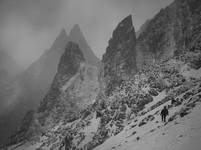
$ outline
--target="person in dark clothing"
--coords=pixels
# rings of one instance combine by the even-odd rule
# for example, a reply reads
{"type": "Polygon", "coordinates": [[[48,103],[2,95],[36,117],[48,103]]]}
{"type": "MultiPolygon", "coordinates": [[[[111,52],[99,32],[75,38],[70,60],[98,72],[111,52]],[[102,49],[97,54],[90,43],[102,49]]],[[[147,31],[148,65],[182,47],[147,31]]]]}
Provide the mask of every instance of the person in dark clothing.
{"type": "Polygon", "coordinates": [[[72,145],[72,139],[73,141],[72,133],[68,133],[62,141],[60,146],[59,149],[59,150],[63,149],[61,148],[65,146],[65,150],[70,150],[72,145]]]}
{"type": "Polygon", "coordinates": [[[162,122],[166,122],[166,118],[168,114],[169,116],[169,112],[167,108],[166,107],[165,105],[161,112],[161,114],[162,122]]]}
{"type": "Polygon", "coordinates": [[[70,134],[67,134],[64,141],[65,141],[65,150],[70,150],[72,143],[72,138],[73,140],[72,135],[72,133],[68,133],[70,134]]]}

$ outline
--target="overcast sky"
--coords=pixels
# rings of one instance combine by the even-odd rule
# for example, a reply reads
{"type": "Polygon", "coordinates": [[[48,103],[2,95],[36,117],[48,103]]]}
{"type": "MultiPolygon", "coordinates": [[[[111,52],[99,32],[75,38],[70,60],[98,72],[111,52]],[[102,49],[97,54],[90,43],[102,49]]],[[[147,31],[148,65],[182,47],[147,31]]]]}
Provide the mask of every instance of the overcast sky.
{"type": "Polygon", "coordinates": [[[0,48],[9,51],[15,58],[20,65],[26,66],[32,62],[41,55],[44,50],[49,48],[62,28],[65,28],[68,34],[74,24],[79,24],[89,44],[94,51],[96,55],[100,58],[105,51],[108,41],[111,36],[112,32],[118,23],[125,17],[131,13],[133,16],[133,22],[136,30],[148,19],[153,17],[160,9],[170,4],[173,0],[0,0],[0,48]]]}

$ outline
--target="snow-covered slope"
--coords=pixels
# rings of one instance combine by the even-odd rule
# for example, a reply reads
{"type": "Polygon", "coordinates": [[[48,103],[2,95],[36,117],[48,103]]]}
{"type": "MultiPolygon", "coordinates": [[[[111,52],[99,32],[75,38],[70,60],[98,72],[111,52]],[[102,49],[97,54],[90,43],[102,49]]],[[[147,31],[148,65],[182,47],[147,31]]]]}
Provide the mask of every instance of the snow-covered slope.
{"type": "MultiPolygon", "coordinates": [[[[193,69],[184,63],[179,72],[185,76],[185,82],[177,87],[175,87],[171,90],[167,92],[167,88],[161,92],[156,96],[153,97],[153,101],[147,104],[143,110],[139,112],[137,116],[133,119],[131,119],[125,127],[123,131],[116,135],[109,138],[106,142],[99,146],[94,149],[97,150],[149,150],[199,150],[201,145],[200,141],[201,139],[201,117],[200,119],[201,111],[201,76],[200,69],[193,69]],[[168,123],[162,123],[161,120],[160,112],[164,106],[168,106],[169,110],[168,123]],[[170,94],[174,94],[174,99],[176,99],[176,104],[171,104],[171,99],[167,99],[166,97],[172,95],[170,94]],[[187,67],[189,69],[183,69],[187,67]]],[[[181,63],[177,61],[172,67],[174,67],[181,63]]]]}
{"type": "MultiPolygon", "coordinates": [[[[201,117],[200,119],[201,111],[201,105],[200,103],[201,99],[199,99],[199,103],[197,105],[190,114],[182,118],[178,118],[173,121],[166,124],[158,123],[161,117],[157,116],[154,120],[143,127],[139,128],[140,127],[134,128],[128,128],[131,126],[127,126],[127,128],[118,135],[113,137],[108,140],[103,144],[94,150],[113,150],[111,149],[118,150],[161,150],[199,150],[201,146],[200,139],[201,141],[201,117]]],[[[176,112],[178,108],[171,108],[170,111],[170,117],[176,112]]],[[[147,113],[150,115],[152,113],[147,113]]],[[[201,94],[199,98],[201,98],[201,94]]]]}
{"type": "Polygon", "coordinates": [[[60,148],[63,149],[62,143],[65,136],[69,131],[73,133],[72,147],[76,149],[81,149],[88,150],[92,149],[99,150],[179,150],[187,150],[192,149],[198,150],[201,145],[199,141],[201,137],[201,102],[201,74],[199,73],[200,69],[193,69],[190,63],[172,58],[167,61],[159,64],[152,65],[143,71],[135,75],[133,79],[127,81],[114,91],[112,95],[105,100],[100,101],[100,95],[98,103],[96,102],[83,111],[80,118],[72,122],[66,122],[65,118],[47,129],[43,134],[36,139],[30,141],[26,141],[20,145],[15,145],[9,149],[24,150],[30,150],[40,148],[44,150],[54,149],[56,150],[60,148]],[[169,110],[169,115],[166,123],[162,123],[161,120],[160,112],[164,106],[167,106],[169,110]],[[177,101],[173,104],[171,103],[173,99],[177,101]],[[195,76],[194,72],[198,72],[195,76]],[[160,84],[155,84],[160,82],[160,84]]]}

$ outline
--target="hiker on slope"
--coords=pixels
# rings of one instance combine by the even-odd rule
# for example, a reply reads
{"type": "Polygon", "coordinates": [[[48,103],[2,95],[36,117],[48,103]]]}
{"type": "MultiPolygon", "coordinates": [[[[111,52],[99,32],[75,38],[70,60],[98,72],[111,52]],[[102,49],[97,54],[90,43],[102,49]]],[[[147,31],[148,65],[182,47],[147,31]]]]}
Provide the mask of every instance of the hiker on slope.
{"type": "Polygon", "coordinates": [[[166,106],[165,105],[161,112],[161,116],[162,122],[166,122],[166,118],[168,114],[169,116],[169,112],[166,106]]]}

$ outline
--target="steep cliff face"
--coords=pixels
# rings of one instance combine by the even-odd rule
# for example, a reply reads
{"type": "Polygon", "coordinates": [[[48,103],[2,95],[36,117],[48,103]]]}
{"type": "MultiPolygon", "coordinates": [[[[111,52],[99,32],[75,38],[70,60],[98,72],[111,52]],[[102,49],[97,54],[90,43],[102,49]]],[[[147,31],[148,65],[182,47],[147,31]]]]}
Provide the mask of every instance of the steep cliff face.
{"type": "Polygon", "coordinates": [[[188,1],[181,0],[177,0],[166,8],[161,10],[154,18],[150,20],[143,31],[139,36],[137,42],[137,56],[138,67],[142,66],[144,62],[148,64],[154,60],[160,60],[168,58],[179,52],[181,53],[184,49],[188,48],[195,49],[200,47],[200,36],[199,32],[200,26],[200,16],[201,8],[199,0],[192,0],[194,1],[186,0],[188,1]]]}
{"type": "Polygon", "coordinates": [[[135,72],[137,71],[136,62],[136,53],[135,49],[136,43],[136,39],[135,32],[132,21],[132,17],[130,14],[129,16],[122,20],[118,25],[114,31],[112,37],[109,41],[109,44],[106,50],[106,52],[103,56],[102,63],[103,61],[103,77],[106,83],[106,88],[107,94],[109,94],[115,86],[119,85],[122,80],[126,79],[130,75],[135,72]]]}
{"type": "Polygon", "coordinates": [[[66,47],[65,51],[61,58],[55,77],[49,91],[43,100],[39,108],[39,113],[42,113],[42,117],[38,118],[40,119],[42,125],[46,125],[46,121],[48,120],[52,123],[59,120],[64,119],[69,120],[74,119],[79,116],[79,112],[94,102],[99,88],[98,77],[98,70],[95,66],[87,64],[85,60],[84,56],[78,45],[72,42],[69,42],[66,47]]]}
{"type": "Polygon", "coordinates": [[[187,5],[190,11],[191,17],[191,34],[189,36],[189,43],[188,47],[193,50],[196,50],[201,49],[201,32],[200,34],[201,26],[201,1],[197,0],[195,0],[189,1],[191,0],[185,1],[184,0],[182,1],[181,2],[187,5]]]}

